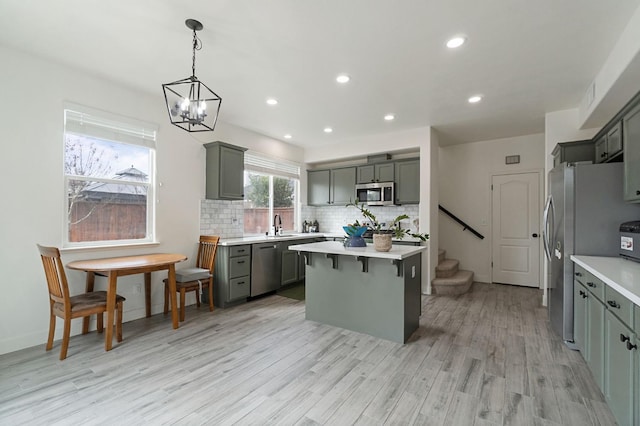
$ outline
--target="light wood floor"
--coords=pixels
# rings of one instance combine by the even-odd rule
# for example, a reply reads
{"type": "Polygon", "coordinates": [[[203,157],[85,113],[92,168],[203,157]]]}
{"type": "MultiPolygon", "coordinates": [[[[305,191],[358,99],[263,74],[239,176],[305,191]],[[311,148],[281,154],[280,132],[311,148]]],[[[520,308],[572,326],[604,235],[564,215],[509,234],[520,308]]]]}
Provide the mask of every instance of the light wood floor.
{"type": "Polygon", "coordinates": [[[615,425],[613,417],[580,355],[566,348],[549,328],[545,308],[540,306],[540,291],[535,289],[475,283],[472,292],[458,297],[424,297],[421,325],[408,344],[402,345],[304,320],[304,303],[274,295],[233,308],[209,313],[207,309],[188,308],[185,321],[178,330],[171,330],[170,318],[160,315],[124,324],[124,341],[105,354],[102,336],[95,333],[72,337],[67,360],[59,361],[59,341],[49,353],[40,346],[0,356],[0,425],[37,424],[189,424],[376,425],[380,424],[453,425],[615,425]]]}

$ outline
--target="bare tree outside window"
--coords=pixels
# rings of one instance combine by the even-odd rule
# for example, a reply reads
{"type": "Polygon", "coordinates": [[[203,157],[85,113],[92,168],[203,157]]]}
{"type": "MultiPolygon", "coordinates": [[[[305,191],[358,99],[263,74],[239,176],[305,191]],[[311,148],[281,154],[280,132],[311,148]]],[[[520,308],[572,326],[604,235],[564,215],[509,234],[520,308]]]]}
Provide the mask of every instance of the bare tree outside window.
{"type": "Polygon", "coordinates": [[[87,241],[136,240],[147,238],[147,218],[149,175],[142,170],[148,170],[150,160],[149,149],[145,147],[115,142],[74,134],[65,134],[65,145],[64,168],[66,179],[68,228],[68,241],[72,243],[87,241]],[[124,162],[137,162],[138,166],[130,164],[124,162]]]}

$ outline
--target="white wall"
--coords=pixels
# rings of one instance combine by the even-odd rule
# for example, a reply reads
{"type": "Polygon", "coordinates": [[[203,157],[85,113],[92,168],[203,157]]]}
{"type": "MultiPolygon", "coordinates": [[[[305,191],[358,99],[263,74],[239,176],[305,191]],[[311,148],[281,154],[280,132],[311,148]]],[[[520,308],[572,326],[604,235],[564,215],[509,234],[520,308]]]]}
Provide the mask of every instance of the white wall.
{"type": "Polygon", "coordinates": [[[439,248],[447,250],[447,257],[458,259],[460,263],[460,268],[474,271],[474,281],[491,282],[491,191],[490,187],[492,175],[533,171],[544,172],[544,134],[533,135],[442,147],[439,150],[439,166],[438,192],[440,204],[485,236],[482,241],[468,231],[464,231],[460,225],[441,213],[439,219],[439,248]],[[520,155],[521,164],[505,165],[506,155],[520,155]]]}
{"type": "MultiPolygon", "coordinates": [[[[5,297],[0,298],[0,354],[36,345],[45,345],[49,321],[47,288],[36,243],[58,246],[62,243],[62,227],[64,218],[63,161],[63,102],[67,101],[145,121],[158,124],[157,163],[157,233],[159,244],[135,248],[67,250],[62,253],[64,264],[76,259],[158,252],[177,252],[186,254],[192,263],[200,230],[200,202],[204,195],[205,151],[201,142],[169,122],[159,81],[157,96],[141,93],[106,80],[90,76],[84,73],[0,47],[0,83],[5,100],[0,107],[0,138],[3,154],[0,158],[2,208],[0,214],[0,233],[1,237],[0,270],[4,271],[3,289],[5,297]]],[[[295,161],[302,161],[301,149],[220,123],[208,140],[222,140],[295,161]]],[[[119,279],[118,292],[126,297],[124,320],[144,317],[144,296],[133,293],[131,283],[142,283],[143,276],[132,276],[119,279]]],[[[161,312],[163,300],[162,280],[167,274],[153,273],[152,278],[152,313],[161,312]]],[[[84,275],[77,271],[67,271],[72,294],[84,290],[84,275]]],[[[71,332],[77,334],[81,321],[76,320],[71,332]]],[[[61,337],[61,321],[58,321],[57,339],[61,337]]],[[[104,279],[98,279],[97,288],[104,287],[104,279]]]]}

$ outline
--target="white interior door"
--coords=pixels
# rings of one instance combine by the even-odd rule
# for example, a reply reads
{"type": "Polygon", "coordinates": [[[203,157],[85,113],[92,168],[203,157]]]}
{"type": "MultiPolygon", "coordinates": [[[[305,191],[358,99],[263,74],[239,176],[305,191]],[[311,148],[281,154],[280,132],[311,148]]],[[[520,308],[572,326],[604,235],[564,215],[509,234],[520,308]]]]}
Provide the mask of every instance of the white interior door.
{"type": "Polygon", "coordinates": [[[540,287],[540,213],[539,172],[505,175],[497,175],[492,177],[492,254],[493,261],[492,282],[534,287],[540,287]]]}

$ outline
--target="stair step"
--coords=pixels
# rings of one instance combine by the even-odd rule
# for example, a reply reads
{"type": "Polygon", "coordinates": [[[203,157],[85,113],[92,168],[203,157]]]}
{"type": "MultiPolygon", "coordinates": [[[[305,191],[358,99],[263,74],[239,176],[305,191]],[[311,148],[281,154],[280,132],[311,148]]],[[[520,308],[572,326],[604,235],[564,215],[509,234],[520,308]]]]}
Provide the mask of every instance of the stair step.
{"type": "Polygon", "coordinates": [[[446,278],[454,276],[458,271],[459,261],[455,259],[445,259],[440,261],[436,267],[436,278],[446,278]]]}
{"type": "Polygon", "coordinates": [[[446,257],[446,251],[443,249],[438,249],[438,263],[442,262],[446,257]]]}
{"type": "Polygon", "coordinates": [[[454,276],[445,278],[434,278],[432,281],[432,294],[437,295],[456,295],[463,294],[469,291],[473,282],[473,271],[459,270],[454,276]]]}

